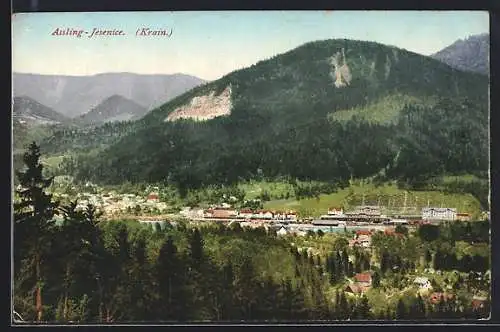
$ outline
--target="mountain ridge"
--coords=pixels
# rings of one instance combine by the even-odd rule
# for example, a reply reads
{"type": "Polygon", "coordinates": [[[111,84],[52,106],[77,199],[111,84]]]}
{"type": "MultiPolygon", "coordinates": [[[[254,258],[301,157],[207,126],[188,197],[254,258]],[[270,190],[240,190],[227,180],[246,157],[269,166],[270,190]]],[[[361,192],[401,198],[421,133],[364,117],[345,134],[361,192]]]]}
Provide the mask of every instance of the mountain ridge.
{"type": "Polygon", "coordinates": [[[17,120],[17,121],[26,122],[32,125],[43,124],[47,124],[66,123],[70,119],[43,104],[27,96],[19,96],[13,98],[13,118],[17,120]]]}
{"type": "Polygon", "coordinates": [[[441,50],[431,55],[431,57],[449,65],[454,68],[461,70],[478,73],[485,75],[489,75],[489,33],[482,33],[484,34],[472,35],[464,39],[460,39],[441,50]]]}
{"type": "MultiPolygon", "coordinates": [[[[447,72],[452,75],[462,75],[461,72],[454,68],[449,71],[449,66],[436,59],[424,56],[418,53],[402,49],[392,46],[387,46],[380,43],[357,40],[335,39],[324,40],[309,42],[291,50],[265,60],[262,60],[251,66],[231,72],[219,79],[195,88],[177,97],[157,108],[151,111],[145,119],[151,118],[155,121],[164,120],[156,117],[159,114],[167,115],[171,112],[170,105],[180,106],[186,103],[191,96],[201,96],[214,90],[216,97],[230,85],[232,85],[232,89],[236,96],[241,86],[248,86],[241,77],[243,72],[248,72],[259,66],[269,66],[276,62],[276,58],[285,59],[292,54],[300,53],[303,50],[312,47],[321,49],[323,45],[330,45],[331,52],[322,59],[316,61],[323,66],[324,70],[321,74],[324,85],[329,84],[336,84],[333,80],[323,78],[332,73],[328,58],[338,52],[342,50],[343,43],[348,42],[360,45],[366,45],[374,49],[382,47],[391,51],[394,56],[394,61],[397,62],[397,54],[400,52],[405,53],[413,58],[413,60],[418,59],[422,62],[431,63],[442,72],[447,72]]],[[[389,88],[399,90],[403,90],[407,88],[408,83],[400,84],[402,82],[393,81],[389,88]]],[[[422,77],[426,84],[432,77],[433,73],[431,71],[422,77]]],[[[465,73],[473,80],[481,80],[476,73],[465,73]]],[[[361,75],[370,76],[370,69],[365,68],[361,75]]],[[[377,59],[377,66],[382,66],[385,59],[377,59]]],[[[451,89],[446,87],[440,87],[447,92],[453,92],[450,90],[456,87],[452,86],[451,89]]],[[[343,89],[349,90],[349,87],[342,87],[332,91],[343,91],[343,89]]],[[[348,63],[352,62],[347,53],[348,63]]],[[[264,75],[264,80],[272,75],[264,75]]],[[[371,81],[372,77],[368,77],[367,81],[371,81]]],[[[296,82],[300,86],[304,83],[296,82]]],[[[428,92],[434,92],[430,88],[428,92]]],[[[375,77],[374,82],[379,78],[375,77]]],[[[238,102],[233,100],[233,104],[238,102]]],[[[360,79],[359,75],[355,78],[360,79]]],[[[454,81],[453,78],[448,81],[454,81]]],[[[310,95],[305,97],[309,99],[310,95]]],[[[260,102],[256,100],[253,102],[260,102]]]]}
{"type": "Polygon", "coordinates": [[[209,82],[210,81],[191,74],[178,72],[172,73],[139,73],[126,71],[110,72],[103,72],[91,74],[82,75],[58,74],[48,74],[27,72],[13,71],[12,74],[15,75],[25,75],[42,76],[49,77],[58,76],[62,76],[72,78],[90,77],[106,75],[124,75],[147,76],[185,76],[190,77],[201,80],[205,82],[209,82]]]}
{"type": "Polygon", "coordinates": [[[129,99],[148,109],[152,109],[161,104],[197,86],[207,82],[194,76],[180,73],[160,75],[150,74],[145,75],[132,73],[102,73],[93,75],[77,76],[34,74],[30,73],[13,73],[13,88],[14,96],[26,95],[30,97],[68,117],[76,117],[89,111],[110,96],[117,94],[129,99]]]}
{"type": "Polygon", "coordinates": [[[75,121],[77,123],[83,125],[98,125],[106,122],[125,121],[131,121],[139,119],[146,114],[148,110],[133,101],[122,96],[116,94],[107,98],[93,109],[86,113],[79,116],[75,121]]]}

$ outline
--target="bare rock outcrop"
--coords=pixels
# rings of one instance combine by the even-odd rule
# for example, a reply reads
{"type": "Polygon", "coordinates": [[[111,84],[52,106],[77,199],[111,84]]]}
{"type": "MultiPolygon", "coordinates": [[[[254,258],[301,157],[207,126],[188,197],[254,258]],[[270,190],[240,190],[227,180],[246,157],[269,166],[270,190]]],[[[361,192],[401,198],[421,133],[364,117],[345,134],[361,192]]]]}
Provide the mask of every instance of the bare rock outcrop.
{"type": "Polygon", "coordinates": [[[342,49],[342,53],[338,52],[331,58],[331,63],[335,71],[331,73],[334,80],[334,83],[337,88],[348,86],[352,80],[352,75],[349,67],[347,64],[344,49],[342,49]]]}
{"type": "Polygon", "coordinates": [[[232,104],[231,99],[232,91],[229,85],[222,93],[216,96],[214,90],[207,95],[193,97],[189,104],[178,108],[168,115],[165,121],[174,121],[180,119],[192,119],[198,121],[206,121],[218,117],[228,115],[231,113],[232,104]]]}

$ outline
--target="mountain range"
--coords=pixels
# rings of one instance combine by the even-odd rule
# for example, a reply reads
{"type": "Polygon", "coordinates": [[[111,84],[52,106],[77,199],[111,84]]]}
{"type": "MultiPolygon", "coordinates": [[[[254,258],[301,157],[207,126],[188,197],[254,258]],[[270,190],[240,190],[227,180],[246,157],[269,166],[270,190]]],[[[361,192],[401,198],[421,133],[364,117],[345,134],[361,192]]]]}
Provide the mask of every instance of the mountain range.
{"type": "Polygon", "coordinates": [[[479,73],[485,75],[489,75],[489,34],[480,34],[471,36],[463,40],[458,40],[451,45],[436,53],[430,56],[449,65],[454,68],[461,70],[479,73]]]}
{"type": "Polygon", "coordinates": [[[139,119],[147,113],[148,109],[139,105],[133,101],[118,95],[113,95],[102,102],[90,111],[78,117],[75,122],[78,124],[87,125],[98,125],[106,122],[123,121],[131,121],[139,119]]]}
{"type": "Polygon", "coordinates": [[[89,112],[109,97],[119,95],[136,103],[142,107],[150,110],[191,89],[206,82],[202,79],[192,76],[183,74],[161,75],[147,75],[128,73],[106,73],[89,76],[74,76],[46,75],[19,73],[13,73],[13,92],[15,97],[26,96],[42,104],[69,118],[73,118],[89,112]]]}
{"type": "Polygon", "coordinates": [[[208,184],[233,183],[244,179],[285,177],[331,181],[380,176],[414,181],[439,173],[483,172],[488,169],[488,78],[483,75],[458,70],[433,58],[373,42],[338,39],[311,42],[244,69],[235,71],[215,81],[196,87],[153,110],[139,120],[126,125],[108,127],[107,138],[114,134],[117,140],[108,140],[109,146],[79,156],[73,163],[77,178],[107,183],[168,181],[174,183],[184,190],[208,184]]]}

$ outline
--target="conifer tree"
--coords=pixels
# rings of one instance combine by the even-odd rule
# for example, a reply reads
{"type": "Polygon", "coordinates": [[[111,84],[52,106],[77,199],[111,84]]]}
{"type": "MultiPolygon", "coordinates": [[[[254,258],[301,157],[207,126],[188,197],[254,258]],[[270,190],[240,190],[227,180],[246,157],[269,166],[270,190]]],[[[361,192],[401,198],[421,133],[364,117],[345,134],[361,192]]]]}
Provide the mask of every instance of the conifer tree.
{"type": "Polygon", "coordinates": [[[358,304],[357,304],[355,309],[356,313],[356,319],[367,320],[372,318],[372,315],[370,311],[371,309],[367,297],[363,295],[358,304]]]}
{"type": "Polygon", "coordinates": [[[335,293],[335,297],[334,302],[335,300],[334,311],[334,317],[335,319],[339,319],[340,317],[340,295],[338,289],[337,289],[335,293]]]}
{"type": "Polygon", "coordinates": [[[347,251],[348,250],[343,250],[342,253],[342,261],[344,274],[347,276],[349,276],[349,272],[350,268],[349,263],[350,263],[349,258],[347,251]]]}
{"type": "Polygon", "coordinates": [[[396,319],[399,320],[406,319],[407,317],[407,309],[405,304],[403,300],[401,299],[399,299],[396,309],[396,319]]]}
{"type": "Polygon", "coordinates": [[[222,301],[221,310],[222,311],[221,316],[223,320],[230,320],[233,318],[234,310],[233,302],[234,284],[233,286],[234,280],[234,276],[233,265],[229,260],[223,267],[222,272],[224,289],[222,301]]]}
{"type": "Polygon", "coordinates": [[[392,310],[388,307],[385,314],[385,319],[388,320],[393,320],[393,315],[392,310]]]}
{"type": "Polygon", "coordinates": [[[140,322],[148,320],[153,318],[153,315],[151,315],[152,309],[148,300],[152,297],[150,286],[152,283],[150,276],[150,268],[147,256],[147,244],[145,236],[142,232],[133,245],[131,277],[131,288],[130,293],[132,305],[129,314],[131,320],[140,322]]]}
{"type": "Polygon", "coordinates": [[[237,274],[235,284],[235,301],[240,310],[241,319],[246,320],[251,320],[254,318],[258,292],[257,290],[258,286],[256,278],[254,266],[250,258],[245,258],[237,274]]]}
{"type": "Polygon", "coordinates": [[[350,306],[346,297],[345,292],[342,292],[340,296],[339,305],[339,317],[341,320],[345,320],[349,318],[351,310],[350,306]]]}
{"type": "Polygon", "coordinates": [[[19,199],[14,205],[14,266],[18,290],[23,293],[22,289],[34,289],[34,302],[36,314],[35,320],[42,321],[43,317],[43,288],[46,277],[46,257],[50,250],[51,238],[54,222],[53,218],[56,213],[57,203],[52,200],[52,195],[46,192],[54,178],[43,178],[43,166],[40,161],[40,150],[37,144],[33,141],[22,158],[27,169],[16,172],[19,182],[19,189],[15,191],[19,199]],[[23,288],[23,280],[32,285],[23,288]]]}
{"type": "Polygon", "coordinates": [[[204,243],[200,232],[198,228],[195,228],[190,237],[189,242],[190,257],[192,261],[193,267],[200,266],[204,257],[203,250],[204,243]]]}
{"type": "Polygon", "coordinates": [[[427,313],[426,312],[426,308],[425,303],[420,294],[417,294],[416,307],[417,317],[415,318],[421,319],[425,318],[427,313]]]}
{"type": "Polygon", "coordinates": [[[391,269],[391,264],[389,254],[385,251],[384,251],[381,256],[380,268],[382,273],[383,274],[384,274],[389,270],[391,269]]]}
{"type": "Polygon", "coordinates": [[[425,253],[425,258],[426,266],[430,266],[430,265],[432,262],[432,256],[431,252],[427,249],[425,253]]]}
{"type": "Polygon", "coordinates": [[[183,274],[180,258],[178,256],[178,250],[174,243],[172,236],[168,236],[161,248],[156,263],[156,277],[158,284],[158,302],[156,306],[157,310],[157,319],[168,321],[177,320],[182,321],[186,319],[187,302],[189,299],[185,290],[185,280],[183,274]]]}
{"type": "Polygon", "coordinates": [[[258,312],[258,318],[266,320],[274,320],[277,318],[278,308],[278,287],[273,281],[272,277],[268,276],[262,284],[261,287],[262,293],[260,297],[259,295],[257,308],[258,312]]]}
{"type": "Polygon", "coordinates": [[[380,287],[380,282],[381,280],[380,275],[376,270],[373,274],[372,279],[372,284],[373,288],[377,288],[380,287]]]}
{"type": "Polygon", "coordinates": [[[85,236],[84,231],[84,225],[86,217],[85,212],[81,210],[77,210],[77,202],[73,201],[67,206],[61,207],[62,212],[64,217],[60,232],[57,233],[58,239],[57,243],[60,248],[60,259],[64,267],[64,271],[63,284],[64,292],[62,304],[62,312],[60,315],[62,321],[68,321],[70,314],[70,304],[72,296],[71,291],[72,285],[76,282],[83,282],[75,273],[75,270],[82,264],[86,264],[80,259],[83,247],[90,245],[89,236],[85,236]]]}
{"type": "Polygon", "coordinates": [[[336,265],[336,270],[338,271],[338,275],[341,276],[345,275],[344,265],[342,261],[342,257],[340,252],[338,251],[337,251],[335,256],[335,260],[334,261],[336,265]]]}

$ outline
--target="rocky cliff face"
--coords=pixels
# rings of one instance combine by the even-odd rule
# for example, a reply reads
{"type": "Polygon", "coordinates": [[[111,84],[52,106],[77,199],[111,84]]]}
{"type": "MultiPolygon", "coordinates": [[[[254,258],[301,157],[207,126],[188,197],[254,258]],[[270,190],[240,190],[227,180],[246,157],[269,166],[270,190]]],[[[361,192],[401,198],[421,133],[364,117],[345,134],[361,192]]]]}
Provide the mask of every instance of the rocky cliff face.
{"type": "Polygon", "coordinates": [[[174,121],[180,119],[192,119],[198,121],[205,121],[213,118],[230,114],[232,105],[231,100],[231,86],[228,86],[221,94],[216,96],[213,91],[207,95],[193,97],[188,105],[178,108],[167,116],[164,121],[174,121]]]}
{"type": "Polygon", "coordinates": [[[352,77],[351,72],[346,60],[344,49],[342,49],[342,53],[338,52],[331,58],[331,63],[334,70],[331,74],[334,80],[334,84],[337,88],[344,87],[350,84],[352,77]]]}

